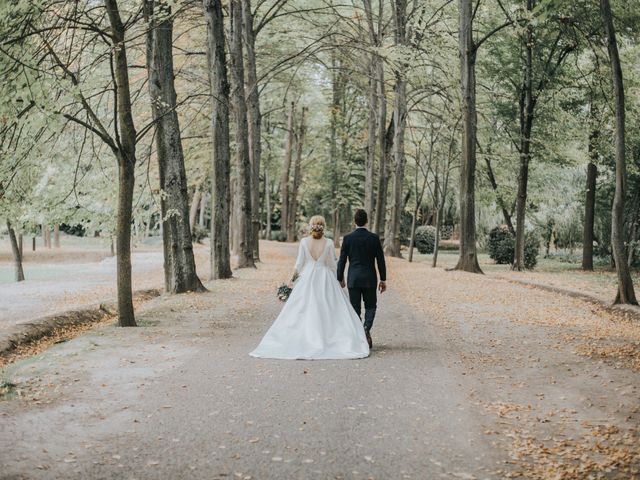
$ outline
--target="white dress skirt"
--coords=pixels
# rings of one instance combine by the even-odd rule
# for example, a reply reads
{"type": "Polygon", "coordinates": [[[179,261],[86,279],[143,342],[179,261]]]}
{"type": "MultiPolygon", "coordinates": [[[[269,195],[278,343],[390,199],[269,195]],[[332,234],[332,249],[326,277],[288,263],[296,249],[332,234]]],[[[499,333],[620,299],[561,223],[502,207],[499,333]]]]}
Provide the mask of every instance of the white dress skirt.
{"type": "Polygon", "coordinates": [[[299,276],[289,297],[277,318],[269,329],[256,349],[249,354],[253,357],[283,359],[346,359],[363,358],[369,356],[369,349],[362,323],[351,305],[346,293],[341,287],[336,277],[337,262],[333,241],[328,239],[321,255],[315,260],[311,255],[305,238],[300,243],[296,265],[299,276]]]}

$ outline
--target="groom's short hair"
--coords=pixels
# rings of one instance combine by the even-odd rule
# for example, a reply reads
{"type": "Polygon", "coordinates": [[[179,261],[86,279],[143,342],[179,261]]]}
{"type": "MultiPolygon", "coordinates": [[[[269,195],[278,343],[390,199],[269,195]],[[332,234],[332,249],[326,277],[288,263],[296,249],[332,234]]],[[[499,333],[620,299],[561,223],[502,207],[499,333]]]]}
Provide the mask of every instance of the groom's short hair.
{"type": "Polygon", "coordinates": [[[354,215],[354,221],[357,226],[361,227],[367,224],[368,220],[368,216],[366,211],[362,209],[357,209],[354,215]]]}

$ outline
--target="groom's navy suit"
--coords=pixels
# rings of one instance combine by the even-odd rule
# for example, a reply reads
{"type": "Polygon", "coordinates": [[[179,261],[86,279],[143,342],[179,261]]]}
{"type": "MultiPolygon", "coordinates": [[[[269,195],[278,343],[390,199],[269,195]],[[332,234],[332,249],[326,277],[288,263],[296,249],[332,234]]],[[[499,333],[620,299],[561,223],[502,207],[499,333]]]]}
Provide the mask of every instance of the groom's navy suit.
{"type": "Polygon", "coordinates": [[[348,260],[349,264],[347,283],[351,303],[357,314],[361,316],[361,304],[364,300],[365,312],[364,329],[370,330],[374,321],[377,305],[377,292],[378,280],[375,267],[376,263],[381,282],[386,280],[386,268],[384,256],[379,236],[362,227],[358,227],[354,232],[344,236],[337,269],[337,275],[338,281],[344,281],[344,271],[348,260]]]}

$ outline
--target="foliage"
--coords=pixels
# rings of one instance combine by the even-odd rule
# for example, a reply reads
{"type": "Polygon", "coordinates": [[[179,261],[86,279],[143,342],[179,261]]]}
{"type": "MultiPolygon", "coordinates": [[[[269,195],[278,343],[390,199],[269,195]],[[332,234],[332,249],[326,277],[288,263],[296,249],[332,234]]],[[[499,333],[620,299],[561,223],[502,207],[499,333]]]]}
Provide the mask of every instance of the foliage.
{"type": "MultiPolygon", "coordinates": [[[[515,238],[506,225],[501,225],[494,228],[489,232],[487,244],[489,255],[497,264],[510,264],[514,262],[515,238]]],[[[539,253],[539,236],[534,232],[527,232],[525,239],[525,245],[524,260],[525,268],[532,269],[536,266],[539,253]]]]}
{"type": "Polygon", "coordinates": [[[421,226],[416,228],[415,235],[415,245],[418,250],[421,254],[433,254],[435,246],[436,227],[429,225],[425,226],[421,226]]]}

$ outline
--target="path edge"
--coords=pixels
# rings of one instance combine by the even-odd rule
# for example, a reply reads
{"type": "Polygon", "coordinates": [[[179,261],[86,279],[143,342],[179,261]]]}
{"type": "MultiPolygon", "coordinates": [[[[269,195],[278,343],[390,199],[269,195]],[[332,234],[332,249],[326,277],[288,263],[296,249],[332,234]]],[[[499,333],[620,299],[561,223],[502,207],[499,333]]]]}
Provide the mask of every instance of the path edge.
{"type": "Polygon", "coordinates": [[[621,304],[614,304],[603,300],[595,296],[569,289],[551,286],[540,283],[510,278],[500,275],[494,275],[491,277],[504,281],[515,284],[543,290],[554,293],[579,299],[598,306],[611,313],[616,314],[623,314],[637,321],[640,321],[640,306],[621,304]]]}
{"type": "MultiPolygon", "coordinates": [[[[108,301],[81,308],[42,317],[29,322],[18,324],[0,336],[0,357],[7,355],[19,348],[53,335],[58,330],[74,326],[91,324],[100,322],[117,315],[117,303],[113,301],[108,301]]],[[[133,297],[135,302],[145,302],[163,294],[161,289],[145,289],[134,292],[133,297]]]]}

